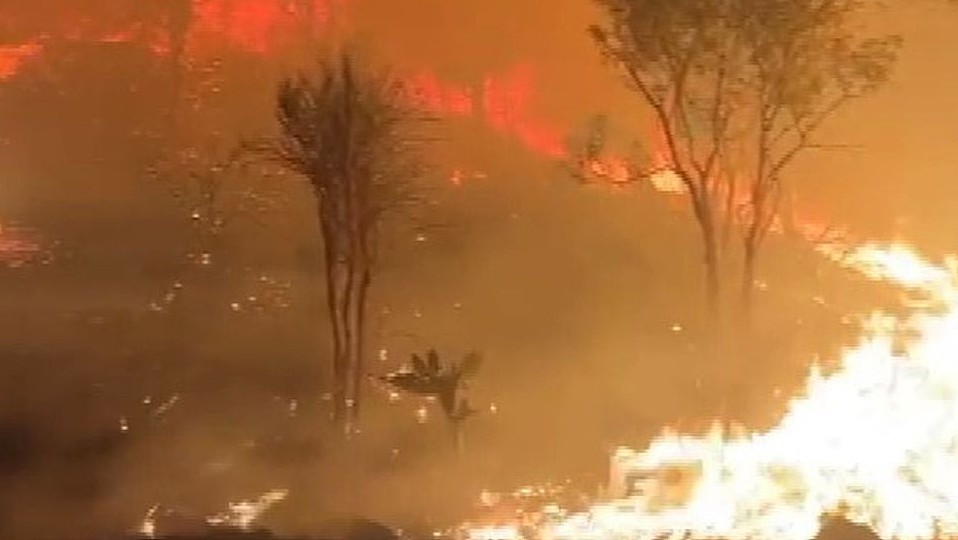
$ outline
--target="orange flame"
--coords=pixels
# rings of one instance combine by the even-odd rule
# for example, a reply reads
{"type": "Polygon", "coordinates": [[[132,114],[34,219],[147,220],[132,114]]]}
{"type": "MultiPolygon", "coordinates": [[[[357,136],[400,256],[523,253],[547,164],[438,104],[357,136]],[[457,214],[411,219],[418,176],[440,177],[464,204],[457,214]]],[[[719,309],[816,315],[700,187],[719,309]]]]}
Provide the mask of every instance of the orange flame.
{"type": "Polygon", "coordinates": [[[12,77],[17,74],[20,70],[27,62],[40,56],[44,48],[37,39],[17,45],[0,46],[0,80],[12,77]]]}
{"type": "Polygon", "coordinates": [[[556,539],[664,538],[669,537],[806,540],[817,534],[821,514],[837,510],[850,520],[870,525],[882,538],[921,539],[952,536],[958,532],[958,369],[953,356],[958,347],[958,277],[953,260],[945,268],[927,262],[903,246],[884,247],[868,245],[845,251],[833,245],[820,248],[821,253],[867,276],[921,292],[930,299],[905,320],[877,313],[867,320],[860,345],[845,351],[838,371],[826,377],[813,368],[804,395],[794,399],[779,424],[767,432],[727,437],[718,430],[703,438],[666,432],[642,452],[622,451],[616,456],[618,468],[647,479],[633,497],[599,505],[548,528],[546,537],[556,539]],[[915,337],[902,346],[901,332],[915,337]]]}

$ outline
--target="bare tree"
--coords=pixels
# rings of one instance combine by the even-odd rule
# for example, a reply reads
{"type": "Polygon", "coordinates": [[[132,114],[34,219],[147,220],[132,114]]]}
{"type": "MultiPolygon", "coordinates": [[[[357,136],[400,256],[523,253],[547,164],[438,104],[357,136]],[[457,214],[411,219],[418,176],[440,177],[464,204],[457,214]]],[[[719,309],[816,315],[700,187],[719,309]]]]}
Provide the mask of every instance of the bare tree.
{"type": "Polygon", "coordinates": [[[655,123],[662,136],[668,171],[676,175],[687,191],[702,243],[708,304],[713,314],[717,312],[720,300],[721,231],[725,222],[732,218],[730,200],[736,188],[730,183],[734,177],[723,170],[723,156],[730,141],[744,88],[744,60],[748,51],[735,26],[741,17],[738,4],[721,0],[595,0],[609,17],[606,24],[592,26],[591,31],[604,57],[617,68],[651,111],[655,123]]]}
{"type": "MultiPolygon", "coordinates": [[[[778,216],[784,171],[803,150],[825,146],[812,139],[822,124],[849,102],[876,90],[888,77],[899,40],[893,36],[856,37],[851,25],[870,3],[864,0],[596,0],[608,16],[607,24],[590,29],[606,59],[615,65],[649,108],[663,139],[668,171],[678,177],[688,193],[703,245],[708,300],[714,311],[720,299],[720,258],[726,250],[729,231],[737,227],[743,232],[742,291],[744,304],[750,307],[758,253],[778,216]]],[[[654,170],[640,173],[639,178],[662,172],[654,170]]]]}
{"type": "Polygon", "coordinates": [[[322,59],[315,74],[286,78],[279,86],[276,103],[280,134],[275,139],[248,144],[247,149],[266,156],[309,182],[314,196],[323,251],[327,314],[331,329],[331,358],[333,389],[333,419],[349,434],[358,420],[364,375],[366,324],[370,290],[379,258],[380,232],[383,221],[390,215],[421,203],[417,182],[424,172],[418,156],[419,144],[424,140],[419,131],[423,118],[404,99],[402,84],[386,71],[373,69],[363,65],[349,52],[322,59]]]}
{"type": "Polygon", "coordinates": [[[748,162],[738,164],[748,181],[741,218],[743,235],[742,298],[747,314],[751,310],[758,254],[770,230],[776,222],[784,193],[782,183],[785,170],[805,150],[835,147],[814,140],[819,128],[852,101],[875,91],[887,80],[900,42],[896,36],[858,37],[852,34],[852,25],[867,4],[861,0],[743,0],[748,9],[742,34],[748,45],[751,65],[748,129],[743,132],[743,153],[748,162]]]}

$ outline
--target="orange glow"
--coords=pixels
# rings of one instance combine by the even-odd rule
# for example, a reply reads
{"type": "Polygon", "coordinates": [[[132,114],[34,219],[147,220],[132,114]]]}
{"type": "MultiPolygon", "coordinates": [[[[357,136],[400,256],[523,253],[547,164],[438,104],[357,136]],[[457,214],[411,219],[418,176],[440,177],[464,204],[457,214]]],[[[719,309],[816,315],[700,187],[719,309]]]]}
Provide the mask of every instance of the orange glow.
{"type": "Polygon", "coordinates": [[[194,5],[194,23],[191,29],[191,42],[194,47],[200,43],[207,44],[212,39],[224,40],[227,44],[245,51],[262,54],[272,50],[279,41],[289,39],[296,29],[298,24],[302,24],[302,14],[275,1],[249,0],[237,0],[230,2],[222,0],[195,0],[194,5]]]}
{"type": "MultiPolygon", "coordinates": [[[[767,432],[726,433],[717,427],[704,436],[685,435],[667,430],[643,451],[620,449],[613,458],[610,488],[617,499],[593,505],[589,510],[540,525],[541,537],[550,540],[587,540],[685,538],[808,540],[817,534],[823,514],[837,513],[852,521],[868,525],[883,539],[928,540],[958,535],[958,370],[953,356],[958,348],[958,260],[947,260],[943,266],[929,263],[904,246],[866,245],[854,248],[833,244],[817,248],[824,256],[869,278],[883,281],[924,298],[905,319],[877,312],[863,319],[863,337],[841,355],[839,368],[827,375],[813,366],[803,395],[793,398],[779,424],[767,432]]],[[[513,538],[514,525],[468,529],[468,537],[480,540],[513,538]]]]}
{"type": "MultiPolygon", "coordinates": [[[[466,85],[444,82],[431,71],[421,70],[408,78],[411,99],[426,111],[447,116],[479,117],[499,133],[517,140],[531,151],[557,160],[568,156],[564,141],[568,131],[534,116],[531,108],[536,100],[535,80],[530,66],[518,65],[501,73],[487,75],[478,91],[466,85]]],[[[343,9],[349,0],[303,0],[299,2],[286,2],[278,0],[193,0],[191,25],[185,38],[188,56],[205,56],[223,47],[251,54],[268,54],[293,44],[310,30],[327,26],[333,14],[343,9]]],[[[130,22],[120,13],[104,19],[112,22],[93,27],[86,21],[99,20],[81,12],[71,12],[69,21],[56,25],[40,37],[21,45],[0,48],[0,79],[14,76],[25,62],[43,53],[42,42],[50,36],[73,41],[120,43],[140,43],[154,54],[167,55],[172,49],[171,36],[166,17],[146,22],[130,22]]]]}
{"type": "MultiPolygon", "coordinates": [[[[413,71],[405,77],[407,96],[412,104],[429,113],[447,117],[471,118],[484,123],[502,136],[513,140],[537,155],[556,160],[567,160],[571,153],[565,142],[572,129],[544,120],[536,112],[539,90],[532,65],[519,63],[500,72],[487,74],[478,86],[444,80],[428,69],[413,71]]],[[[350,0],[192,0],[192,21],[184,37],[187,56],[193,58],[215,56],[225,49],[258,55],[272,54],[296,43],[298,39],[328,27],[334,16],[343,12],[350,0]]],[[[28,62],[43,55],[45,39],[62,39],[114,43],[139,43],[158,56],[168,56],[173,49],[169,13],[162,13],[150,20],[136,21],[123,11],[111,12],[103,17],[91,17],[78,3],[76,8],[39,37],[18,45],[0,47],[0,80],[12,77],[28,62]]],[[[619,188],[641,179],[647,180],[654,189],[664,194],[686,195],[686,187],[672,170],[672,161],[663,130],[657,126],[651,130],[651,174],[637,175],[627,159],[614,155],[604,155],[579,166],[599,184],[619,188]]],[[[458,185],[464,180],[461,174],[452,176],[452,183],[458,185]]],[[[748,199],[743,193],[736,205],[742,207],[748,199]]],[[[803,220],[796,217],[798,230],[805,231],[803,220]]],[[[780,222],[775,224],[775,232],[782,229],[780,222]]]]}
{"type": "Polygon", "coordinates": [[[529,149],[546,156],[557,159],[566,158],[567,152],[563,141],[565,137],[562,130],[533,118],[529,109],[535,98],[533,73],[530,67],[519,64],[501,76],[487,76],[483,85],[483,105],[485,120],[494,130],[517,138],[529,149]]]}
{"type": "Polygon", "coordinates": [[[468,116],[474,113],[473,94],[470,88],[441,81],[434,73],[423,70],[404,78],[408,98],[412,105],[430,113],[448,116],[468,116]]]}
{"type": "Polygon", "coordinates": [[[490,74],[484,78],[481,88],[475,89],[468,85],[443,81],[432,71],[420,70],[405,78],[406,97],[414,105],[427,112],[448,117],[471,117],[479,119],[501,135],[515,139],[530,151],[555,159],[563,159],[569,155],[563,141],[567,131],[536,118],[532,113],[531,106],[535,101],[535,82],[531,68],[524,65],[517,65],[500,74],[490,74]]]}
{"type": "Polygon", "coordinates": [[[331,23],[334,14],[343,10],[349,0],[300,0],[296,2],[276,0],[193,0],[193,20],[188,39],[190,48],[196,53],[211,46],[224,45],[247,53],[266,54],[294,44],[297,39],[323,29],[331,23]]]}
{"type": "Polygon", "coordinates": [[[8,267],[20,267],[32,262],[40,257],[42,250],[40,241],[35,231],[25,228],[13,226],[0,227],[0,263],[8,267]]]}
{"type": "Polygon", "coordinates": [[[42,45],[37,41],[33,41],[22,44],[9,46],[0,46],[0,80],[11,77],[17,74],[24,64],[33,59],[37,58],[43,51],[42,45]]]}
{"type": "Polygon", "coordinates": [[[98,40],[105,43],[128,43],[137,39],[139,28],[129,28],[105,34],[98,40]]]}
{"type": "MultiPolygon", "coordinates": [[[[280,0],[192,0],[192,24],[188,31],[187,44],[193,54],[202,54],[223,45],[248,53],[264,54],[293,43],[296,38],[306,35],[307,30],[318,31],[328,26],[335,11],[344,9],[349,0],[302,0],[295,2],[280,0]]],[[[90,8],[99,10],[94,14],[84,11],[84,3],[77,2],[72,10],[49,22],[45,20],[43,29],[36,32],[35,37],[20,44],[0,46],[0,79],[14,76],[25,62],[42,54],[44,41],[59,40],[110,43],[141,43],[157,55],[169,54],[171,40],[168,14],[148,20],[134,20],[130,14],[115,8],[104,15],[99,4],[90,8]]]]}

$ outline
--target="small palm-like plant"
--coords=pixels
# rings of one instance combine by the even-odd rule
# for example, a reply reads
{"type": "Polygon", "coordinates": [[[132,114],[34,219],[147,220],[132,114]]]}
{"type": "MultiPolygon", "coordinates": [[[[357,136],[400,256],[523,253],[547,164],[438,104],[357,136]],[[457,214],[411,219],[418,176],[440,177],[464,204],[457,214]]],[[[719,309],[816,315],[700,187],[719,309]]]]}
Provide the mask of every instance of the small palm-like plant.
{"type": "Polygon", "coordinates": [[[453,432],[457,448],[461,450],[463,445],[462,434],[462,423],[477,412],[461,394],[466,387],[469,380],[477,374],[482,362],[481,354],[472,351],[458,362],[442,363],[436,350],[431,349],[425,354],[425,359],[417,354],[412,355],[411,364],[396,372],[380,377],[383,381],[401,391],[415,395],[436,398],[453,432]]]}

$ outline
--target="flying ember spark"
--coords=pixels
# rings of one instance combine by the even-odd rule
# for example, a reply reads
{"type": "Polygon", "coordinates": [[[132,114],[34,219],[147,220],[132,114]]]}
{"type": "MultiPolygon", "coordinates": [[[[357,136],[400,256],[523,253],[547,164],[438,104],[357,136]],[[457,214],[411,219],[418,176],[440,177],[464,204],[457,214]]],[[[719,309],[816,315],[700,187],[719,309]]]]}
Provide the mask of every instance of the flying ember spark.
{"type": "Polygon", "coordinates": [[[230,503],[227,511],[206,518],[207,523],[214,526],[223,526],[246,531],[269,509],[286,498],[289,490],[281,489],[275,489],[265,493],[255,500],[230,503]]]}

